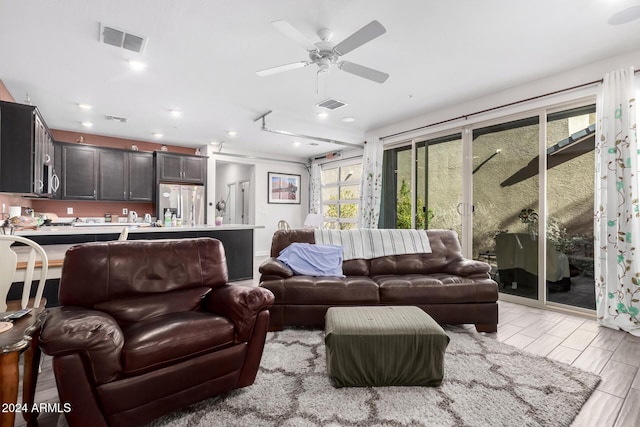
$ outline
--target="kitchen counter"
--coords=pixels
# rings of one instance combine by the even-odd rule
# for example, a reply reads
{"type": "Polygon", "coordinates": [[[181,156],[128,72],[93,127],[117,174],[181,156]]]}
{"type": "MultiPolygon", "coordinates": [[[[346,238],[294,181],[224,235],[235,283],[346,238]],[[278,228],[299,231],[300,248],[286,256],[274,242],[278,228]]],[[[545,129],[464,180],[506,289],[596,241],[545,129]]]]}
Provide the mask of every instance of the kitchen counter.
{"type": "Polygon", "coordinates": [[[249,280],[253,278],[254,240],[254,229],[265,228],[260,225],[229,224],[218,226],[209,225],[170,227],[131,226],[125,224],[121,227],[112,225],[108,226],[97,224],[93,226],[48,226],[33,230],[27,230],[15,231],[16,235],[26,237],[43,246],[50,257],[50,270],[47,276],[51,279],[56,279],[60,277],[60,266],[66,249],[76,244],[91,242],[108,241],[117,240],[124,227],[128,229],[128,240],[152,239],[177,239],[207,237],[216,238],[223,243],[226,255],[229,281],[249,280]]]}
{"type": "Polygon", "coordinates": [[[177,227],[154,227],[141,223],[138,225],[131,225],[123,224],[119,226],[115,224],[107,226],[103,224],[85,224],[81,226],[46,226],[35,229],[16,231],[15,235],[32,238],[32,236],[46,236],[104,234],[120,234],[123,228],[128,228],[128,234],[145,233],[172,233],[187,232],[210,231],[237,230],[251,230],[261,228],[265,226],[257,225],[233,224],[226,224],[218,226],[210,225],[183,226],[177,227]]]}

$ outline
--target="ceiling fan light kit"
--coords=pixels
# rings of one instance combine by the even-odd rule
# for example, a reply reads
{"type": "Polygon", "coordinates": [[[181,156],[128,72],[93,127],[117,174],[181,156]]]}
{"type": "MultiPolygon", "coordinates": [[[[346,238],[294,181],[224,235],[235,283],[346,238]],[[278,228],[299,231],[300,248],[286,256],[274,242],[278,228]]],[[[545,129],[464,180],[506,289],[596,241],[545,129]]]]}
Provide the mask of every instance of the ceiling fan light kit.
{"type": "Polygon", "coordinates": [[[322,29],[317,32],[321,41],[313,43],[287,21],[280,20],[272,22],[273,26],[283,34],[297,43],[308,51],[309,60],[295,62],[257,71],[257,75],[266,76],[293,69],[302,68],[312,64],[316,64],[319,72],[328,71],[332,65],[336,65],[341,70],[378,83],[384,83],[389,76],[388,74],[365,66],[346,61],[339,61],[340,57],[367,43],[385,33],[386,29],[376,20],[369,23],[336,45],[331,42],[333,33],[328,29],[322,29]]]}

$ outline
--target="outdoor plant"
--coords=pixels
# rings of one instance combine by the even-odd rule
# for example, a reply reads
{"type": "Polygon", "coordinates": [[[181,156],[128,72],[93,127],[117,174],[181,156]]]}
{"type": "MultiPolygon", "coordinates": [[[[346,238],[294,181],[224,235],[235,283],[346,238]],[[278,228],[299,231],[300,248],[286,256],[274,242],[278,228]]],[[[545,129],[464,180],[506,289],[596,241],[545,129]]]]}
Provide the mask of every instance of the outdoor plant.
{"type": "MultiPolygon", "coordinates": [[[[353,203],[348,203],[340,205],[337,204],[332,204],[327,206],[325,217],[330,218],[356,218],[358,209],[357,204],[353,203]]],[[[342,200],[354,200],[357,198],[352,190],[346,189],[342,189],[340,194],[342,200]]],[[[328,198],[332,201],[337,200],[337,196],[333,195],[328,198]]],[[[349,227],[343,222],[340,227],[342,229],[349,227]]]]}
{"type": "MultiPolygon", "coordinates": [[[[408,183],[403,178],[397,200],[397,208],[396,227],[399,229],[411,229],[411,224],[412,213],[411,204],[411,195],[408,183]]],[[[429,223],[433,218],[434,214],[432,209],[428,209],[426,214],[419,208],[416,213],[415,224],[415,229],[424,229],[428,227],[429,223]]],[[[424,202],[419,197],[417,201],[417,206],[423,206],[424,202]]]]}
{"type": "MultiPolygon", "coordinates": [[[[548,216],[547,221],[547,230],[546,232],[547,240],[555,246],[556,250],[565,253],[571,253],[577,245],[584,243],[585,239],[581,236],[568,236],[566,227],[558,220],[552,216],[548,216]]],[[[522,223],[527,224],[529,231],[532,235],[537,233],[539,215],[532,209],[528,208],[520,210],[519,218],[522,223]]]]}

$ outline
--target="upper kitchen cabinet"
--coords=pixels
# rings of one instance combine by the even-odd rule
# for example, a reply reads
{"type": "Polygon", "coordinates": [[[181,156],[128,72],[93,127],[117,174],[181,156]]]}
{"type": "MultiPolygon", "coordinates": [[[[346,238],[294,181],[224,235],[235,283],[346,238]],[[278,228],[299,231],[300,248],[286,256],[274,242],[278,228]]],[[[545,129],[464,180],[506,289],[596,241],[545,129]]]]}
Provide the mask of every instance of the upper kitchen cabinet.
{"type": "Polygon", "coordinates": [[[99,149],[98,196],[99,200],[127,200],[128,190],[128,167],[127,163],[128,158],[126,152],[121,150],[115,150],[99,149]]]}
{"type": "Polygon", "coordinates": [[[159,182],[173,182],[186,183],[205,184],[206,180],[207,161],[206,157],[182,154],[161,152],[155,151],[156,161],[157,178],[159,182]]]}
{"type": "Polygon", "coordinates": [[[61,143],[56,145],[61,151],[62,162],[60,166],[63,172],[62,198],[78,200],[124,201],[149,202],[153,200],[155,185],[153,169],[153,153],[142,152],[77,144],[61,143]]]}
{"type": "Polygon", "coordinates": [[[97,187],[99,151],[94,147],[77,144],[62,144],[62,162],[61,166],[63,175],[62,184],[62,193],[61,195],[63,199],[85,200],[97,200],[97,187]]]}
{"type": "Polygon", "coordinates": [[[54,159],[53,141],[49,130],[36,107],[28,105],[0,101],[0,192],[12,193],[45,197],[50,197],[57,189],[56,187],[60,182],[54,171],[53,163],[54,159]]]}
{"type": "Polygon", "coordinates": [[[154,190],[153,157],[151,153],[113,149],[100,148],[99,153],[99,174],[98,181],[99,189],[98,196],[99,200],[140,201],[152,201],[154,190]]]}
{"type": "Polygon", "coordinates": [[[153,155],[150,153],[136,152],[128,152],[128,188],[129,192],[128,196],[128,200],[133,201],[152,201],[155,190],[153,155]]]}

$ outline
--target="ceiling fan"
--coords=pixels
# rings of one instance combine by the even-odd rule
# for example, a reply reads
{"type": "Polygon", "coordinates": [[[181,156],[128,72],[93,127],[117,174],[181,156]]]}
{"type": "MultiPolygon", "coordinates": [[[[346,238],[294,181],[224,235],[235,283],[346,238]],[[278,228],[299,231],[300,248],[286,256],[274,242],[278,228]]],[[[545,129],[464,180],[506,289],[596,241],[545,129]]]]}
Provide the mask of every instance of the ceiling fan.
{"type": "Polygon", "coordinates": [[[388,74],[368,67],[340,59],[341,56],[346,54],[385,33],[386,29],[381,24],[375,20],[366,25],[341,42],[335,45],[331,42],[332,32],[327,29],[322,29],[317,33],[321,41],[314,43],[285,20],[279,20],[270,23],[277,29],[285,35],[295,41],[308,51],[309,60],[295,62],[257,71],[258,76],[266,76],[288,70],[302,68],[315,63],[318,67],[318,73],[326,71],[333,65],[346,72],[380,83],[385,82],[389,76],[388,74]]]}

